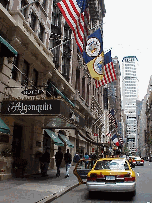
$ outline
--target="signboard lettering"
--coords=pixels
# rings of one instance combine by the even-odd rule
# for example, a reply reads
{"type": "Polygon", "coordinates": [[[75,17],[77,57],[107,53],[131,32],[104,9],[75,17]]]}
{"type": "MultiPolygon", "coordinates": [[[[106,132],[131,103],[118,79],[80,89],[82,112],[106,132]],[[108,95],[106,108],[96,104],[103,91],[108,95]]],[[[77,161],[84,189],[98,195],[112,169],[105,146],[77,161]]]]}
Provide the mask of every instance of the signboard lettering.
{"type": "Polygon", "coordinates": [[[19,115],[30,115],[47,114],[59,114],[60,112],[60,101],[50,100],[45,100],[27,101],[21,100],[23,101],[3,101],[2,104],[2,108],[1,110],[2,114],[19,115]]]}
{"type": "Polygon", "coordinates": [[[26,90],[25,90],[21,92],[23,95],[34,96],[39,95],[44,93],[44,91],[40,89],[28,89],[26,90]]]}
{"type": "Polygon", "coordinates": [[[41,113],[41,111],[47,111],[52,109],[52,108],[51,104],[47,104],[46,102],[43,104],[30,104],[26,105],[25,103],[20,101],[21,102],[11,102],[9,106],[8,107],[8,112],[12,113],[13,112],[18,112],[20,114],[25,114],[29,111],[31,110],[32,111],[38,111],[36,112],[41,113]]]}

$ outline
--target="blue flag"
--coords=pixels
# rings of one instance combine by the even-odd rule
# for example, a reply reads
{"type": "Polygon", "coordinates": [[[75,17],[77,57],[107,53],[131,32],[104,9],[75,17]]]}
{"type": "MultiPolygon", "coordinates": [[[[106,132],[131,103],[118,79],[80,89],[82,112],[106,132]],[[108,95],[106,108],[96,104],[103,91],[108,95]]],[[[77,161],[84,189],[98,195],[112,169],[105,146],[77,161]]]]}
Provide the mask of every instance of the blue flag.
{"type": "Polygon", "coordinates": [[[108,64],[108,63],[112,62],[111,54],[111,50],[105,54],[104,57],[104,65],[108,64]]]}
{"type": "Polygon", "coordinates": [[[89,36],[87,42],[86,46],[86,50],[83,52],[83,56],[84,60],[88,67],[88,69],[90,73],[91,77],[97,80],[101,80],[103,78],[104,70],[103,72],[104,61],[103,44],[101,32],[100,28],[97,30],[89,36]]]}
{"type": "Polygon", "coordinates": [[[83,57],[86,64],[92,60],[103,52],[103,42],[100,28],[98,29],[93,33],[89,36],[88,37],[86,49],[83,53],[83,57]]]}

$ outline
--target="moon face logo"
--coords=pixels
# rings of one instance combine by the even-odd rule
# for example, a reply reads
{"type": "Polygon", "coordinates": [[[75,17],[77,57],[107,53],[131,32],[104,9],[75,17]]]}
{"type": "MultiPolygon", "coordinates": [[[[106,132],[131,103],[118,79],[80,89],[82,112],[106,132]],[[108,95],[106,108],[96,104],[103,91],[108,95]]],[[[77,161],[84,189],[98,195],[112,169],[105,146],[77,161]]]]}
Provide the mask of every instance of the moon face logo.
{"type": "Polygon", "coordinates": [[[100,55],[101,56],[97,57],[95,61],[94,62],[94,63],[93,67],[96,73],[100,75],[103,75],[104,74],[103,69],[104,63],[103,65],[104,59],[104,57],[100,55]]]}
{"type": "Polygon", "coordinates": [[[94,37],[90,38],[87,40],[86,50],[86,54],[87,52],[88,56],[93,57],[97,57],[100,51],[101,47],[101,45],[99,39],[98,39],[94,37]]]}

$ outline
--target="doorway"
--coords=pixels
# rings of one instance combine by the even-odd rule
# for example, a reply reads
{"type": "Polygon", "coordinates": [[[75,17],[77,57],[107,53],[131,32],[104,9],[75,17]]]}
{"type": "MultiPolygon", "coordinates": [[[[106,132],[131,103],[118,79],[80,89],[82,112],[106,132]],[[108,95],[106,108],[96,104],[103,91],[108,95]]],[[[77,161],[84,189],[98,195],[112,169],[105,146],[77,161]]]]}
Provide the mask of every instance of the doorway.
{"type": "Polygon", "coordinates": [[[21,149],[22,137],[23,127],[20,125],[15,124],[14,126],[13,133],[12,149],[14,159],[15,157],[17,158],[21,158],[21,149]]]}

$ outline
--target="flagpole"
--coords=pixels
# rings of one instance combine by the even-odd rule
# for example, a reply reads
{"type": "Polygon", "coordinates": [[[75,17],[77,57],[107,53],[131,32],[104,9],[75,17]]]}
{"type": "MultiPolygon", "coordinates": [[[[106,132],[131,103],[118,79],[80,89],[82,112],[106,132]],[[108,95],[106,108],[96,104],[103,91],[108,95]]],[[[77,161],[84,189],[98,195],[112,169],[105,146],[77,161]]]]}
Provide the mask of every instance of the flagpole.
{"type": "Polygon", "coordinates": [[[75,38],[73,36],[72,38],[64,42],[63,42],[60,44],[54,47],[49,49],[50,51],[51,49],[51,51],[60,46],[67,43],[67,42],[72,40],[73,39],[75,38]]]}

